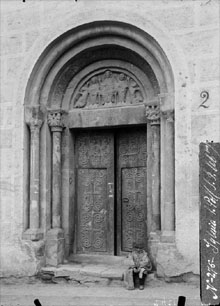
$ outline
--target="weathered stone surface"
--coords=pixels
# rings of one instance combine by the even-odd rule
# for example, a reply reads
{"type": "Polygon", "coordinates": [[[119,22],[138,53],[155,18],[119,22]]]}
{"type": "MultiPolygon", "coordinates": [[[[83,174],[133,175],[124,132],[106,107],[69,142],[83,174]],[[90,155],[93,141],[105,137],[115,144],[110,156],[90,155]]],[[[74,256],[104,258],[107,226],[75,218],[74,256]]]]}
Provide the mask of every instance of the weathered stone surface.
{"type": "Polygon", "coordinates": [[[191,272],[193,268],[193,265],[192,265],[180,254],[175,245],[176,244],[166,244],[162,245],[162,244],[158,246],[158,248],[156,257],[157,271],[157,276],[160,277],[166,278],[167,277],[171,277],[178,276],[184,273],[191,272]]]}
{"type": "Polygon", "coordinates": [[[214,58],[200,60],[200,80],[201,82],[219,80],[220,74],[220,62],[218,57],[214,57],[214,58]]]}
{"type": "Polygon", "coordinates": [[[198,53],[205,54],[209,55],[214,53],[217,57],[219,52],[218,35],[219,31],[217,29],[213,29],[213,30],[200,31],[196,32],[192,32],[188,34],[186,34],[178,38],[185,52],[191,57],[196,57],[198,53]]]}
{"type": "Polygon", "coordinates": [[[159,20],[166,28],[172,31],[185,29],[190,28],[192,28],[194,24],[194,17],[193,15],[194,11],[191,6],[185,6],[180,7],[168,7],[162,10],[151,11],[150,14],[159,20]]]}
{"type": "Polygon", "coordinates": [[[205,3],[202,5],[200,5],[199,12],[199,19],[200,25],[205,26],[219,24],[220,13],[219,6],[219,1],[215,1],[210,1],[206,6],[205,3]]]}
{"type": "Polygon", "coordinates": [[[15,34],[7,37],[3,37],[5,38],[1,40],[1,55],[13,55],[17,54],[22,53],[23,49],[23,42],[21,34],[15,34]]]}
{"type": "Polygon", "coordinates": [[[62,263],[63,263],[64,257],[64,244],[63,231],[60,229],[51,229],[51,230],[47,232],[46,239],[46,248],[45,252],[46,258],[46,264],[52,266],[57,266],[62,263]]]}
{"type": "Polygon", "coordinates": [[[54,279],[59,278],[63,278],[78,282],[79,283],[89,283],[110,284],[112,280],[113,282],[121,281],[117,283],[123,286],[123,275],[128,266],[124,265],[120,266],[116,265],[110,266],[109,264],[103,265],[105,264],[77,264],[73,263],[75,264],[70,264],[62,265],[56,268],[54,267],[46,267],[41,269],[41,275],[53,275],[54,279]]]}

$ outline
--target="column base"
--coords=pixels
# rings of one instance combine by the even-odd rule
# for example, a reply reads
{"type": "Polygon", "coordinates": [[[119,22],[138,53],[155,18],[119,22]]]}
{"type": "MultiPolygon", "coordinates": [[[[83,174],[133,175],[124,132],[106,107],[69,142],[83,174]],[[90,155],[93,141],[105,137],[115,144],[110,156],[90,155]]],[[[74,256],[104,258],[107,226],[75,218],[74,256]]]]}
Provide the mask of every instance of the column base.
{"type": "Polygon", "coordinates": [[[161,238],[161,242],[170,243],[174,243],[175,241],[175,231],[162,231],[161,238]]]}
{"type": "Polygon", "coordinates": [[[46,264],[52,266],[58,266],[58,265],[63,263],[64,259],[64,235],[63,230],[58,228],[53,228],[55,229],[52,229],[47,232],[46,241],[46,264]]]}
{"type": "Polygon", "coordinates": [[[22,238],[26,240],[37,241],[42,240],[44,235],[43,234],[43,230],[41,229],[28,229],[23,233],[22,238]]]}

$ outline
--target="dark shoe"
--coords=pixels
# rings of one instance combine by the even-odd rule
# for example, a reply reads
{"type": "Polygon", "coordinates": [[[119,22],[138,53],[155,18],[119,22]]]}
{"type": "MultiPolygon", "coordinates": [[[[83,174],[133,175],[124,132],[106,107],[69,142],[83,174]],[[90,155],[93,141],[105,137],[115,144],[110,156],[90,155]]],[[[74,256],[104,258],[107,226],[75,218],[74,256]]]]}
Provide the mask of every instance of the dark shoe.
{"type": "Polygon", "coordinates": [[[139,287],[140,290],[143,290],[144,288],[143,284],[142,286],[141,284],[139,287]]]}

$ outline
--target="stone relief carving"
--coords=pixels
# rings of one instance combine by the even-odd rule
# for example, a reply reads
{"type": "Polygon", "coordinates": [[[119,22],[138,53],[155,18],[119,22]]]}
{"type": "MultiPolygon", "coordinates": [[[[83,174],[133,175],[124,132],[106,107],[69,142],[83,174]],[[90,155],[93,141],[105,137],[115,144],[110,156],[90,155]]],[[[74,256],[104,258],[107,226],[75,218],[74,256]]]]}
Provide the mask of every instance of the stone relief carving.
{"type": "Polygon", "coordinates": [[[155,104],[156,105],[146,105],[145,108],[145,112],[147,120],[149,120],[151,124],[151,125],[160,124],[160,106],[155,104]]]}
{"type": "Polygon", "coordinates": [[[93,76],[89,79],[79,88],[74,96],[73,103],[73,108],[92,108],[103,107],[128,105],[142,103],[144,102],[144,96],[141,88],[134,79],[124,72],[116,71],[109,69],[97,74],[93,76]]]}

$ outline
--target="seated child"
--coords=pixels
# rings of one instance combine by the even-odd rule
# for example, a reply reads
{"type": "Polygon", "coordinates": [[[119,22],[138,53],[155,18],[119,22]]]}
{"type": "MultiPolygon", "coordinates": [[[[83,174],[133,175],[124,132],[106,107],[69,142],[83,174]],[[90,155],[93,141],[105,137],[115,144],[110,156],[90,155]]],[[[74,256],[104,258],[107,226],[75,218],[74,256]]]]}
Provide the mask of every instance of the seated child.
{"type": "Polygon", "coordinates": [[[131,290],[134,289],[134,278],[135,274],[138,274],[139,280],[139,289],[142,290],[144,289],[144,284],[145,278],[148,272],[152,269],[152,265],[147,253],[144,249],[145,248],[141,245],[133,244],[133,249],[131,254],[133,262],[133,263],[129,268],[125,275],[125,282],[127,282],[127,289],[131,290]]]}

